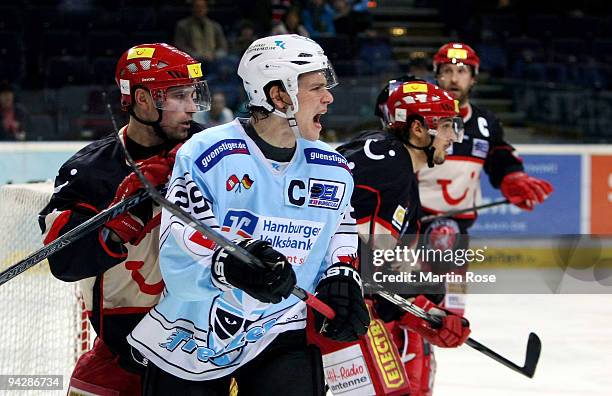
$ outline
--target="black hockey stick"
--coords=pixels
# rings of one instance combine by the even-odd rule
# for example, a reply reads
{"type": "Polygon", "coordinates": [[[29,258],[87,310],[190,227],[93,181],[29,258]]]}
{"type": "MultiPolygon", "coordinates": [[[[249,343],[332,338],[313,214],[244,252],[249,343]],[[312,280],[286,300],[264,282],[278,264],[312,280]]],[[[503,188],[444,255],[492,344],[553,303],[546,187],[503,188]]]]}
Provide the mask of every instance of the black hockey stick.
{"type": "MultiPolygon", "coordinates": [[[[238,246],[205,224],[186,213],[178,206],[161,195],[142,173],[130,155],[121,139],[119,131],[111,106],[107,99],[106,93],[103,93],[105,103],[115,131],[115,137],[123,149],[128,163],[135,173],[152,199],[182,221],[188,226],[196,230],[211,240],[247,265],[263,268],[264,264],[256,257],[244,249],[238,246]]],[[[291,293],[328,319],[334,319],[335,313],[332,308],[327,305],[310,293],[296,285],[291,293]]]]}
{"type": "Polygon", "coordinates": [[[466,213],[468,212],[481,210],[487,208],[510,203],[509,199],[500,200],[491,202],[490,203],[463,209],[452,210],[438,214],[425,216],[420,219],[421,223],[431,221],[440,218],[445,218],[454,216],[460,214],[466,213]]]}
{"type": "MultiPolygon", "coordinates": [[[[500,355],[472,338],[468,338],[465,343],[480,352],[507,367],[517,372],[530,378],[533,378],[540,355],[541,351],[541,341],[537,335],[533,332],[529,335],[524,366],[520,366],[500,355]]],[[[379,285],[375,285],[363,282],[365,287],[373,289],[376,294],[404,310],[431,323],[435,327],[441,325],[441,318],[427,313],[421,308],[396,294],[390,293],[385,290],[379,285]]]]}
{"type": "Polygon", "coordinates": [[[0,286],[60,250],[78,240],[87,234],[97,229],[111,219],[125,212],[132,207],[149,198],[149,192],[143,191],[122,201],[102,211],[90,219],[86,221],[64,234],[45,246],[37,250],[25,258],[0,273],[0,286]]]}

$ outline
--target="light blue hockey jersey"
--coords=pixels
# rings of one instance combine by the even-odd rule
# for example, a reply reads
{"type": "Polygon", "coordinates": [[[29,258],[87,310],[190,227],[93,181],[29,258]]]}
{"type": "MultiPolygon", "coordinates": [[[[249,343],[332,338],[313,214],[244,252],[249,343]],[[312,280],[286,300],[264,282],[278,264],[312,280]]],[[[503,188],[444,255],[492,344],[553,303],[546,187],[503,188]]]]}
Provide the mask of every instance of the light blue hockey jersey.
{"type": "MultiPolygon", "coordinates": [[[[353,188],[353,181],[346,159],[323,142],[298,139],[296,151],[290,163],[281,171],[276,170],[246,133],[237,119],[230,123],[209,129],[191,138],[178,152],[167,197],[193,216],[231,239],[251,237],[269,241],[273,247],[284,254],[293,266],[300,288],[313,292],[320,276],[331,264],[356,257],[357,235],[355,223],[350,214],[349,204],[353,188]]],[[[176,376],[190,380],[209,380],[230,374],[237,368],[256,357],[280,333],[305,327],[306,310],[303,302],[292,295],[278,304],[264,304],[238,289],[214,281],[211,275],[211,258],[216,245],[164,210],[160,232],[160,265],[166,288],[163,298],[128,336],[128,342],[158,367],[176,376]]]]}

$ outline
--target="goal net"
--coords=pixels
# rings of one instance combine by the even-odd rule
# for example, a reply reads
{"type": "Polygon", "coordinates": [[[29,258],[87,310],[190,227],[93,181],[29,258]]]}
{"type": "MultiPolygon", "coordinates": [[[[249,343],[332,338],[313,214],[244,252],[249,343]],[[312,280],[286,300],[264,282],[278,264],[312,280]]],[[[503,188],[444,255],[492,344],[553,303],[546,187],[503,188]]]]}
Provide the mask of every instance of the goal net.
{"type": "MultiPolygon", "coordinates": [[[[76,283],[65,283],[54,278],[50,272],[47,259],[0,286],[0,375],[63,375],[64,389],[56,394],[65,394],[69,378],[77,358],[88,349],[93,337],[80,302],[76,283]]],[[[20,184],[0,186],[0,270],[4,270],[42,246],[41,233],[38,224],[37,214],[49,201],[53,188],[51,183],[20,184]]]]}

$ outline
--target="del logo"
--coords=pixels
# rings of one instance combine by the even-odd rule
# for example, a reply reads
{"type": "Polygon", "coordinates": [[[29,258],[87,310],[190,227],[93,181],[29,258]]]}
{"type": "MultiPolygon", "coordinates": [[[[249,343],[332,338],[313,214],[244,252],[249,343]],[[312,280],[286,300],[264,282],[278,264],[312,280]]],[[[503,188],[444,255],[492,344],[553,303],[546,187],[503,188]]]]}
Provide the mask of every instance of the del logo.
{"type": "Polygon", "coordinates": [[[221,229],[222,231],[238,235],[244,238],[249,238],[253,236],[259,219],[256,215],[244,210],[229,210],[224,219],[221,229]]]}
{"type": "Polygon", "coordinates": [[[308,182],[308,187],[306,190],[306,184],[300,180],[291,180],[287,188],[288,195],[287,196],[288,204],[294,206],[302,206],[306,203],[306,199],[308,199],[307,207],[318,207],[337,210],[340,206],[345,193],[345,183],[327,180],[310,178],[308,182]]]}
{"type": "Polygon", "coordinates": [[[236,154],[245,154],[249,155],[250,153],[245,141],[240,139],[226,139],[216,143],[210,147],[200,155],[196,161],[196,164],[200,170],[204,173],[211,169],[215,165],[225,156],[236,154]]]}
{"type": "Polygon", "coordinates": [[[236,189],[235,193],[236,192],[241,192],[243,186],[246,190],[250,189],[254,181],[250,178],[248,174],[243,175],[242,179],[240,181],[234,173],[226,180],[226,190],[229,191],[236,189]]]}

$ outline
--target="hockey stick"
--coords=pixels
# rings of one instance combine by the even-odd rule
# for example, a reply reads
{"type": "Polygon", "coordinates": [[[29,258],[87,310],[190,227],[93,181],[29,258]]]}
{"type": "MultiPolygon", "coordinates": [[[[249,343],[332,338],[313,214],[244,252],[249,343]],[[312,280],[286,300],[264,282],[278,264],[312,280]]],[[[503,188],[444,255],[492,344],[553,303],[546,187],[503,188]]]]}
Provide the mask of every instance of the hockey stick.
{"type": "Polygon", "coordinates": [[[450,217],[460,214],[466,213],[468,212],[481,210],[487,208],[510,203],[509,199],[503,199],[505,200],[494,201],[490,203],[463,209],[452,210],[438,214],[425,216],[420,219],[421,223],[431,221],[439,218],[443,218],[450,217]]]}
{"type": "Polygon", "coordinates": [[[149,198],[149,192],[143,191],[122,201],[102,211],[90,219],[86,221],[64,234],[45,246],[37,250],[25,258],[0,273],[0,286],[60,250],[78,240],[87,234],[97,229],[111,219],[123,213],[143,201],[149,198]]]}
{"type": "MultiPolygon", "coordinates": [[[[517,372],[530,378],[533,378],[540,355],[541,349],[541,341],[537,335],[533,332],[529,335],[524,366],[520,366],[500,355],[472,338],[468,338],[465,343],[471,347],[496,361],[509,368],[517,372]]],[[[379,285],[375,285],[364,282],[364,287],[373,289],[376,294],[404,310],[431,323],[435,327],[440,327],[442,318],[429,314],[419,307],[398,295],[386,291],[379,285]]]]}
{"type": "MultiPolygon", "coordinates": [[[[188,226],[196,230],[211,240],[247,265],[264,268],[264,264],[256,257],[244,249],[238,246],[205,224],[186,213],[178,206],[161,195],[142,173],[133,160],[120,137],[119,131],[111,106],[107,99],[106,93],[103,93],[104,99],[115,133],[115,137],[123,149],[128,163],[135,173],[152,199],[182,221],[188,226]]],[[[335,312],[327,305],[310,293],[296,285],[291,293],[315,310],[331,320],[335,318],[335,312]]]]}

